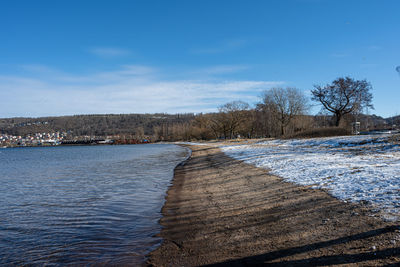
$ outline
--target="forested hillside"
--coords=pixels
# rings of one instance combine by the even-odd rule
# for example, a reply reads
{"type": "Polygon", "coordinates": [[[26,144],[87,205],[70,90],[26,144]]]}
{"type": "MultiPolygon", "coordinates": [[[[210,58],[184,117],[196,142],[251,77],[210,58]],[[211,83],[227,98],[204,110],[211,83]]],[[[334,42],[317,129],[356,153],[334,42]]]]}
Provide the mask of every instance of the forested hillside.
{"type": "Polygon", "coordinates": [[[23,135],[41,132],[67,132],[72,136],[83,136],[87,135],[92,136],[123,135],[134,135],[138,136],[151,135],[163,127],[168,127],[169,125],[176,124],[188,123],[194,118],[194,114],[178,114],[174,115],[164,114],[107,114],[105,115],[83,115],[52,117],[30,118],[18,118],[0,119],[0,132],[15,135],[23,135]]]}
{"type": "MultiPolygon", "coordinates": [[[[332,117],[325,115],[296,115],[284,128],[284,133],[280,132],[282,123],[270,111],[262,107],[251,109],[245,107],[229,106],[225,108],[216,113],[200,114],[117,114],[95,115],[84,115],[32,118],[10,118],[0,119],[0,133],[21,136],[38,133],[64,132],[68,134],[69,138],[88,136],[104,137],[109,136],[138,139],[149,138],[153,141],[162,140],[182,140],[201,139],[205,140],[222,138],[227,139],[239,137],[253,138],[266,137],[295,136],[309,132],[314,135],[317,129],[330,129],[333,125],[332,117]]],[[[356,120],[361,122],[361,130],[366,131],[380,129],[387,129],[400,124],[399,117],[385,119],[375,115],[360,115],[356,118],[350,115],[346,116],[341,129],[347,129],[347,133],[351,131],[351,123],[356,120]]]]}

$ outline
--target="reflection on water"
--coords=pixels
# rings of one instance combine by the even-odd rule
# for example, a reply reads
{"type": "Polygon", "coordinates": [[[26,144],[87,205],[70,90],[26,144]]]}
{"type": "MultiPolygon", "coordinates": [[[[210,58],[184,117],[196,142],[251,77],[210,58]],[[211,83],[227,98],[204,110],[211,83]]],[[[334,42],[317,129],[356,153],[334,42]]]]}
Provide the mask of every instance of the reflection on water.
{"type": "Polygon", "coordinates": [[[187,156],[187,149],[172,145],[132,145],[130,146],[96,146],[2,149],[0,155],[0,265],[45,264],[53,265],[74,264],[136,264],[143,261],[146,254],[159,244],[160,239],[153,236],[161,230],[158,221],[161,217],[160,211],[164,201],[165,193],[172,177],[174,167],[187,156]]]}

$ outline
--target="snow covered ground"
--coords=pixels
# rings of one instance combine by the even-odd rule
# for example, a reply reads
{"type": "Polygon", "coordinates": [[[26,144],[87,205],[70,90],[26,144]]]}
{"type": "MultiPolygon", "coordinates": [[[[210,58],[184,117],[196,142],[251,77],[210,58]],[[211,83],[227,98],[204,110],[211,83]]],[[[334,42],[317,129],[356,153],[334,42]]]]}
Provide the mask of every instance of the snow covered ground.
{"type": "Polygon", "coordinates": [[[223,151],[228,155],[259,167],[269,169],[272,173],[281,177],[288,181],[304,185],[311,185],[316,188],[325,188],[334,196],[345,201],[360,202],[365,201],[376,209],[383,212],[386,220],[400,220],[400,146],[388,141],[388,135],[368,135],[366,136],[352,136],[287,140],[272,140],[250,145],[239,145],[222,147],[223,151]]]}

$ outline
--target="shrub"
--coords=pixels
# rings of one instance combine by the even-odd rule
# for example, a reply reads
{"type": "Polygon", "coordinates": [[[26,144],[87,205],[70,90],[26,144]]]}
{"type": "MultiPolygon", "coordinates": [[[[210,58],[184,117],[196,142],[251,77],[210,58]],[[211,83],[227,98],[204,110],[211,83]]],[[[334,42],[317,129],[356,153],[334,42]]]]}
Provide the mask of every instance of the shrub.
{"type": "Polygon", "coordinates": [[[300,132],[297,133],[290,136],[284,137],[289,139],[292,138],[307,138],[324,137],[337,136],[350,135],[351,133],[350,131],[344,128],[334,127],[330,127],[326,128],[318,128],[307,130],[300,132]]]}

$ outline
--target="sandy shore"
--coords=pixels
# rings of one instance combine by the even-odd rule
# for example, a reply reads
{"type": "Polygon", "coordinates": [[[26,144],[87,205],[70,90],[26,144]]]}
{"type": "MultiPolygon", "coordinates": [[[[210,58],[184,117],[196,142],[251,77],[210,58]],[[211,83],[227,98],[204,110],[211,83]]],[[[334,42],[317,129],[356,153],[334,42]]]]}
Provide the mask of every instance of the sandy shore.
{"type": "Polygon", "coordinates": [[[149,255],[148,265],[161,266],[192,266],[207,265],[236,266],[257,265],[280,266],[315,266],[338,265],[376,266],[387,265],[398,266],[400,262],[400,222],[385,222],[377,216],[372,216],[368,209],[362,206],[340,201],[321,190],[317,190],[284,182],[281,178],[271,175],[265,170],[257,168],[233,159],[227,156],[217,148],[204,146],[190,146],[193,152],[191,158],[182,165],[176,168],[173,183],[168,192],[167,200],[162,211],[163,215],[161,236],[164,240],[161,246],[149,255]]]}

